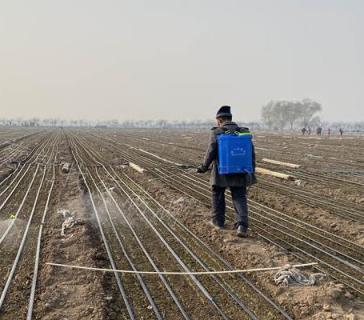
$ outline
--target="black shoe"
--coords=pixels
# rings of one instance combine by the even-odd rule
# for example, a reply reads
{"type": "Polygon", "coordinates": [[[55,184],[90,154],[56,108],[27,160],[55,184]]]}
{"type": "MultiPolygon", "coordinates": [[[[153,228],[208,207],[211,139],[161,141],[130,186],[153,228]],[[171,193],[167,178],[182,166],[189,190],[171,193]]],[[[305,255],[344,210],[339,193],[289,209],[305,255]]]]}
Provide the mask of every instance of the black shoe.
{"type": "Polygon", "coordinates": [[[217,224],[212,220],[211,219],[208,223],[208,224],[218,230],[222,230],[224,227],[217,224]]]}
{"type": "Polygon", "coordinates": [[[237,236],[243,238],[244,238],[248,237],[248,233],[246,229],[241,225],[239,225],[237,229],[237,236]]]}

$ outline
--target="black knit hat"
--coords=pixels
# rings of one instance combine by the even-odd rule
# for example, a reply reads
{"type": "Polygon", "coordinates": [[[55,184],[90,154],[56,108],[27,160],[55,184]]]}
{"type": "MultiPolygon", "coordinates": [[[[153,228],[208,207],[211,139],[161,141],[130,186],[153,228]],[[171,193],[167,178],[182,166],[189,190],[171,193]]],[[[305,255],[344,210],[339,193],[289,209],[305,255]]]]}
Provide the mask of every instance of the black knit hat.
{"type": "Polygon", "coordinates": [[[221,106],[216,115],[216,118],[223,117],[232,117],[231,111],[231,107],[229,106],[221,106]]]}

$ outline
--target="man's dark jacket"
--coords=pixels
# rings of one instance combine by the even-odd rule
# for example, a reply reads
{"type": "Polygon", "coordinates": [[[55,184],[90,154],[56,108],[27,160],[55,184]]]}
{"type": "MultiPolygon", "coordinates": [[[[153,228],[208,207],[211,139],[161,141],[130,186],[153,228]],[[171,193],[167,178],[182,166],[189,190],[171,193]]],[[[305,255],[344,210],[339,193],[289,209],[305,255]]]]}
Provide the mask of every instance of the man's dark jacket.
{"type": "MultiPolygon", "coordinates": [[[[218,172],[218,167],[217,163],[218,159],[218,155],[217,136],[224,133],[225,131],[245,133],[249,132],[249,128],[239,127],[236,123],[228,121],[224,123],[222,127],[213,127],[210,136],[209,144],[204,160],[203,167],[208,168],[212,164],[212,168],[210,182],[212,186],[227,187],[236,187],[247,186],[249,183],[249,179],[248,175],[244,173],[240,174],[234,174],[220,175],[218,172]]],[[[253,147],[253,168],[255,172],[255,158],[254,145],[253,147]]]]}

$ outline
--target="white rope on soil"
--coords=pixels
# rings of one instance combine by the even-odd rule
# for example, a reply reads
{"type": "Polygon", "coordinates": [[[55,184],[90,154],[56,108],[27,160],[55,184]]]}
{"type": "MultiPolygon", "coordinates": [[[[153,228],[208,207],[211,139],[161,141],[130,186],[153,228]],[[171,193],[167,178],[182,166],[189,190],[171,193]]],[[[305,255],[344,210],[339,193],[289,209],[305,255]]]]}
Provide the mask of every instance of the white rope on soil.
{"type": "MultiPolygon", "coordinates": [[[[121,270],[115,269],[100,268],[81,266],[75,265],[61,264],[48,262],[46,265],[57,267],[67,268],[72,269],[78,269],[95,271],[110,272],[115,272],[129,274],[138,274],[161,275],[204,275],[227,274],[242,273],[255,272],[259,272],[280,270],[284,267],[259,268],[236,270],[211,271],[197,272],[177,272],[163,271],[159,272],[145,271],[121,270]]],[[[318,263],[307,263],[305,264],[293,265],[292,267],[296,268],[300,268],[318,265],[318,263]]]]}

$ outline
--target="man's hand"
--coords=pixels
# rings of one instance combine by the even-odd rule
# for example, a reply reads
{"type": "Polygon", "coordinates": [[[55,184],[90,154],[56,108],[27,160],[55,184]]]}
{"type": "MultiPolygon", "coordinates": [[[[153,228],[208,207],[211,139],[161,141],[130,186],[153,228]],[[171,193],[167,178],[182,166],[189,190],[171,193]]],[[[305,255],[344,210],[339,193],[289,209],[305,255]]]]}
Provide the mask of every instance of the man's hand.
{"type": "Polygon", "coordinates": [[[197,168],[196,172],[199,173],[204,173],[208,171],[208,167],[204,166],[205,165],[201,165],[197,168]]]}

